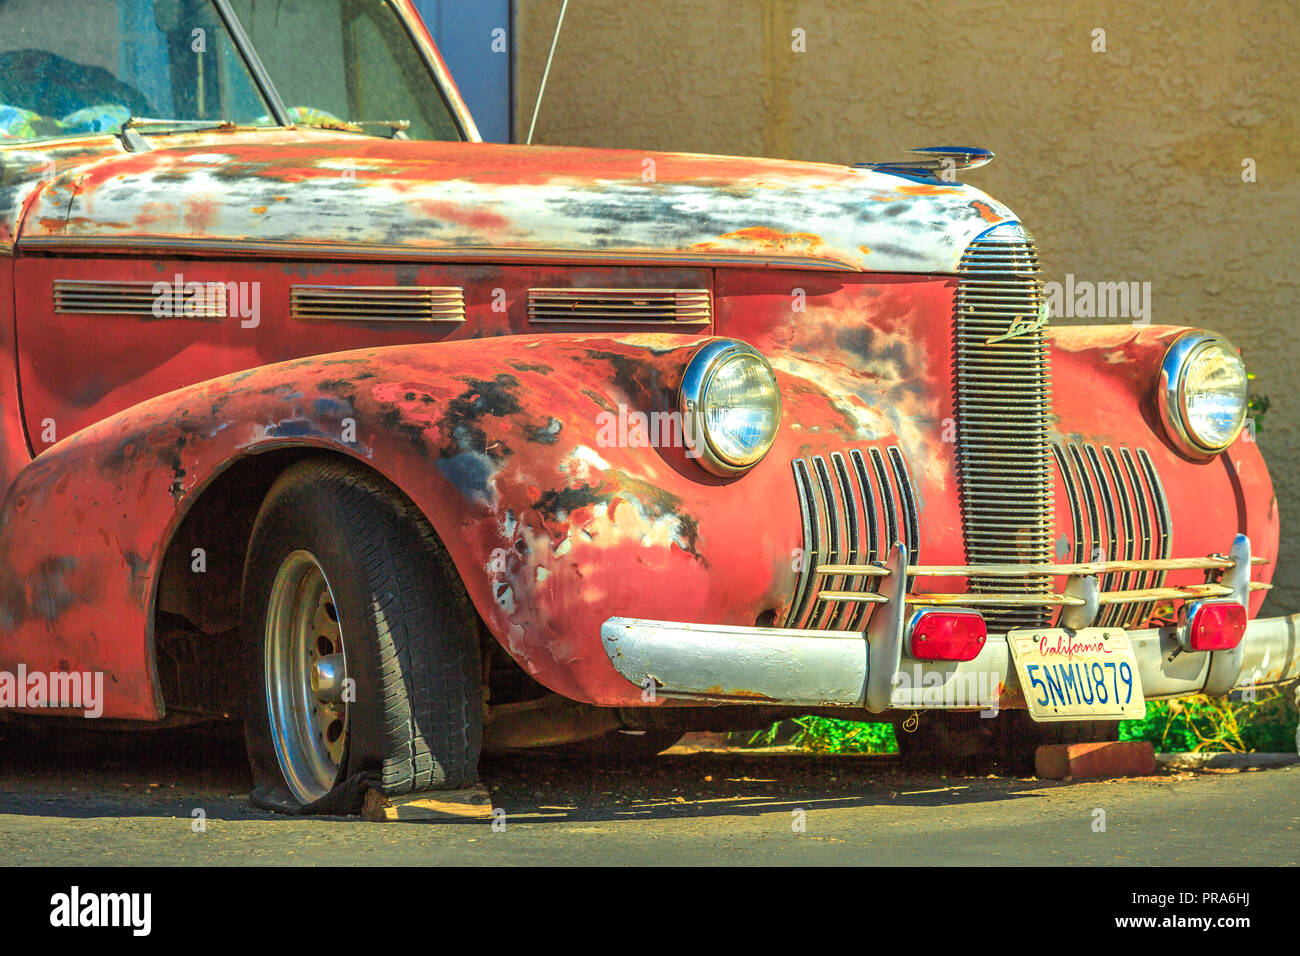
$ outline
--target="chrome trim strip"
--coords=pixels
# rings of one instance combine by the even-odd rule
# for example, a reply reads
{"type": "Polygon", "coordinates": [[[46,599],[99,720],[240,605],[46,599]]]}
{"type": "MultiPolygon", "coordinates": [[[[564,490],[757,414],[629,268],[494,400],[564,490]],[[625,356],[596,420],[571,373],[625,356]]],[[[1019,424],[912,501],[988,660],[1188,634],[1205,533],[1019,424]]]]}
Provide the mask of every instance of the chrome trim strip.
{"type": "MultiPolygon", "coordinates": [[[[1085,608],[1086,612],[1061,613],[1062,626],[1076,628],[1091,625],[1101,607],[1118,610],[1121,615],[1128,615],[1144,605],[1163,600],[1193,601],[1234,596],[1245,606],[1251,592],[1270,589],[1271,585],[1249,579],[1256,560],[1249,553],[1249,542],[1239,534],[1229,557],[1217,554],[1204,557],[1164,559],[1145,558],[1075,564],[997,564],[943,566],[909,565],[905,573],[912,579],[922,577],[966,577],[968,591],[910,593],[910,586],[904,590],[906,604],[917,605],[956,606],[963,603],[998,610],[1040,606],[1044,607],[1085,608]],[[1121,584],[1142,583],[1143,575],[1170,570],[1224,571],[1232,586],[1212,581],[1200,584],[1157,588],[1136,587],[1102,590],[1099,579],[1118,577],[1121,584]],[[1039,593],[1013,589],[1018,579],[1067,577],[1065,593],[1039,593]],[[1000,586],[975,592],[969,588],[969,581],[987,578],[1000,586]]],[[[877,590],[845,591],[815,583],[817,601],[886,603],[883,591],[895,583],[876,580],[877,590]]],[[[813,576],[860,575],[875,579],[890,577],[890,571],[878,564],[822,564],[812,571],[813,576]]]]}
{"type": "Polygon", "coordinates": [[[868,562],[879,562],[884,560],[884,546],[880,539],[879,527],[880,517],[878,513],[876,494],[865,459],[860,449],[850,449],[850,457],[862,489],[867,528],[867,549],[865,557],[868,562]]]}
{"type": "Polygon", "coordinates": [[[1139,449],[1138,458],[1145,492],[1153,504],[1153,515],[1156,527],[1157,537],[1153,550],[1153,556],[1159,558],[1169,558],[1172,553],[1172,520],[1159,474],[1145,449],[1139,449]]]}
{"type": "Polygon", "coordinates": [[[1070,444],[1067,448],[1081,495],[1082,502],[1087,512],[1088,543],[1084,559],[1090,561],[1098,560],[1100,555],[1104,553],[1100,513],[1095,495],[1088,477],[1088,469],[1081,449],[1078,445],[1070,444]]]}
{"type": "MultiPolygon", "coordinates": [[[[879,562],[883,560],[879,535],[879,518],[874,489],[871,482],[866,462],[860,449],[855,448],[850,450],[849,456],[861,491],[866,529],[864,561],[870,563],[879,562]]],[[[850,623],[851,629],[860,629],[868,612],[868,605],[863,604],[856,609],[850,623]]],[[[866,586],[878,590],[878,586],[874,580],[868,577],[866,586]]]]}
{"type": "Polygon", "coordinates": [[[1078,493],[1073,476],[1070,471],[1066,455],[1060,444],[1056,442],[1052,449],[1066,494],[1072,525],[1074,545],[1074,563],[1082,563],[1086,555],[1082,515],[1078,493]]]}
{"type": "Polygon", "coordinates": [[[710,319],[643,318],[631,316],[622,317],[612,316],[589,318],[570,318],[535,316],[529,315],[528,320],[530,324],[575,325],[594,325],[607,327],[615,323],[626,325],[691,326],[700,326],[707,327],[712,323],[710,319]]]}
{"type": "MultiPolygon", "coordinates": [[[[1004,689],[998,706],[1023,705],[1023,694],[1009,656],[1005,635],[990,634],[983,651],[974,661],[955,665],[947,662],[913,662],[912,688],[935,688],[935,693],[919,697],[893,687],[901,664],[901,635],[897,661],[883,640],[874,648],[855,631],[819,631],[710,625],[611,617],[601,627],[602,644],[615,669],[634,686],[643,688],[652,677],[660,696],[700,700],[862,708],[869,697],[879,706],[881,689],[886,689],[885,707],[916,709],[942,706],[943,688],[963,673],[984,673],[1004,689]]],[[[1198,694],[1205,688],[1211,665],[1211,652],[1181,652],[1175,627],[1126,632],[1138,664],[1139,679],[1147,701],[1198,694]]],[[[1275,685],[1300,677],[1300,614],[1250,621],[1241,645],[1240,665],[1231,682],[1233,688],[1275,685]]]]}
{"type": "MultiPolygon", "coordinates": [[[[1129,490],[1124,482],[1115,453],[1110,446],[1106,444],[1101,451],[1117,502],[1124,535],[1122,560],[1131,561],[1137,558],[1135,542],[1135,526],[1129,490]]],[[[1134,589],[1134,578],[1132,572],[1126,571],[1121,573],[1118,590],[1123,591],[1134,589]]],[[[1125,627],[1129,616],[1127,609],[1116,615],[1115,626],[1125,627]]]]}
{"type": "MultiPolygon", "coordinates": [[[[1079,575],[1093,575],[1126,571],[1177,570],[1226,570],[1235,566],[1231,559],[1221,556],[1209,556],[1202,558],[1138,559],[1131,561],[1117,561],[1085,562],[1081,564],[1050,563],[1044,564],[1012,564],[949,566],[910,566],[909,574],[948,577],[955,576],[987,576],[997,578],[1013,578],[1038,575],[1058,576],[1079,575]]],[[[825,573],[852,573],[853,568],[827,566],[825,573]]]]}
{"type": "Polygon", "coordinates": [[[215,5],[222,20],[236,47],[243,57],[272,114],[280,127],[289,127],[293,125],[282,100],[256,50],[239,19],[230,6],[228,0],[215,0],[215,5]]]}
{"type": "MultiPolygon", "coordinates": [[[[1091,443],[1083,447],[1084,454],[1088,462],[1092,481],[1098,498],[1102,506],[1101,510],[1105,521],[1105,546],[1106,560],[1112,562],[1119,560],[1118,520],[1112,490],[1105,476],[1105,472],[1095,447],[1091,443]]],[[[1115,607],[1103,609],[1096,626],[1114,626],[1114,620],[1119,612],[1115,607]]],[[[1111,572],[1102,576],[1100,586],[1102,591],[1117,590],[1118,576],[1116,572],[1111,572]]]]}
{"type": "MultiPolygon", "coordinates": [[[[899,449],[895,446],[889,446],[888,455],[898,487],[899,498],[902,506],[904,534],[903,542],[913,563],[920,564],[920,545],[919,509],[914,486],[905,461],[899,449]]],[[[908,585],[909,591],[914,582],[914,578],[909,578],[908,585]]]]}
{"type": "Polygon", "coordinates": [[[399,21],[424,64],[444,105],[467,142],[483,142],[475,121],[446,67],[421,18],[418,26],[427,32],[423,37],[416,28],[416,24],[408,20],[408,12],[402,4],[393,4],[392,7],[399,21]]]}
{"type": "MultiPolygon", "coordinates": [[[[1142,481],[1132,451],[1126,446],[1122,446],[1119,452],[1134,498],[1138,520],[1138,529],[1141,535],[1141,543],[1138,550],[1142,558],[1149,560],[1155,557],[1156,540],[1153,534],[1152,505],[1142,481]]],[[[1154,601],[1134,608],[1126,622],[1126,627],[1132,627],[1148,621],[1154,609],[1154,601]]],[[[1137,588],[1154,587],[1155,570],[1144,574],[1140,572],[1136,575],[1137,588]]]]}
{"type": "Polygon", "coordinates": [[[583,265],[599,264],[700,266],[739,265],[766,268],[859,272],[855,266],[816,256],[759,256],[718,252],[706,254],[676,252],[588,250],[555,248],[525,250],[518,247],[488,247],[484,246],[421,248],[400,245],[220,238],[96,236],[19,236],[17,247],[31,251],[68,253],[123,254],[158,251],[177,256],[194,255],[209,257],[222,254],[241,257],[301,259],[314,262],[321,256],[362,260],[427,261],[477,263],[567,263],[583,265]]]}
{"type": "Polygon", "coordinates": [[[612,664],[624,678],[639,688],[654,684],[656,696],[755,704],[771,703],[855,707],[863,707],[868,676],[868,647],[861,632],[721,626],[612,617],[601,625],[601,642],[612,664]]]}
{"type": "Polygon", "coordinates": [[[803,622],[813,588],[814,573],[816,566],[815,556],[818,545],[818,529],[815,500],[813,496],[812,482],[806,462],[802,459],[794,459],[792,464],[802,523],[804,553],[799,565],[802,570],[797,573],[795,594],[786,621],[787,628],[797,628],[803,622]]]}
{"type": "MultiPolygon", "coordinates": [[[[844,505],[846,518],[847,546],[844,550],[849,564],[857,563],[861,557],[860,534],[860,518],[856,494],[850,478],[843,454],[839,450],[831,453],[831,462],[839,492],[839,496],[844,505]]],[[[841,605],[835,612],[831,621],[831,627],[838,628],[845,624],[843,619],[846,612],[846,605],[841,605]]],[[[860,590],[864,580],[862,576],[854,576],[845,579],[845,583],[850,590],[860,590]]],[[[859,615],[860,608],[848,606],[849,623],[859,615]]]]}
{"type": "MultiPolygon", "coordinates": [[[[812,460],[827,526],[826,551],[827,558],[825,563],[834,564],[841,564],[843,555],[841,544],[842,538],[840,524],[841,512],[835,497],[827,464],[823,456],[814,456],[812,460]]],[[[839,608],[823,602],[816,610],[814,618],[808,626],[820,629],[832,629],[834,620],[838,616],[839,608]]],[[[842,589],[844,580],[840,575],[832,578],[831,589],[836,590],[842,589]]]]}
{"type": "MultiPolygon", "coordinates": [[[[1152,459],[1145,449],[1139,449],[1138,457],[1150,496],[1155,506],[1155,515],[1160,534],[1159,545],[1159,557],[1166,560],[1172,556],[1172,520],[1162,482],[1152,459]]],[[[1161,569],[1152,576],[1152,584],[1156,587],[1163,587],[1167,577],[1167,572],[1161,569]]]]}
{"type": "Polygon", "coordinates": [[[898,514],[891,483],[888,476],[883,457],[878,448],[874,446],[868,449],[881,499],[882,509],[886,520],[885,537],[881,548],[888,548],[891,542],[899,541],[898,514]]]}

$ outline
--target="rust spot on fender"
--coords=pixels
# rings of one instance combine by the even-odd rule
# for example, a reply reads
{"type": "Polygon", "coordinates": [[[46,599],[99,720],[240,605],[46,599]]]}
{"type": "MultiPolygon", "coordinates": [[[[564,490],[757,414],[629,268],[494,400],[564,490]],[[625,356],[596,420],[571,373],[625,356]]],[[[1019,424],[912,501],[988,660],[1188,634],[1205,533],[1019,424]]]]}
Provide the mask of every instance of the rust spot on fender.
{"type": "Polygon", "coordinates": [[[929,196],[951,194],[959,194],[963,191],[957,187],[945,186],[939,186],[928,184],[916,184],[899,187],[898,191],[907,195],[916,196],[929,196]]]}
{"type": "Polygon", "coordinates": [[[725,240],[738,240],[757,243],[761,246],[784,250],[785,246],[794,245],[811,249],[819,247],[823,244],[823,239],[816,234],[805,232],[789,232],[764,226],[753,226],[726,233],[718,238],[725,240]]]}
{"type": "Polygon", "coordinates": [[[769,696],[752,690],[742,689],[724,689],[719,685],[715,685],[704,690],[703,694],[708,696],[729,697],[734,697],[754,700],[769,701],[774,700],[769,696]]]}

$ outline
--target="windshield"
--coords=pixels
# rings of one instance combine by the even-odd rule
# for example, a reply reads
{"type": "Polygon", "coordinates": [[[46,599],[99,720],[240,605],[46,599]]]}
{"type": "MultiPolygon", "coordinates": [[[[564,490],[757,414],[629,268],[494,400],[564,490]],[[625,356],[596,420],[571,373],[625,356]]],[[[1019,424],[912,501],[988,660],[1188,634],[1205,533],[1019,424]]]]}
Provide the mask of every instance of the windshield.
{"type": "Polygon", "coordinates": [[[184,121],[231,121],[247,125],[272,124],[271,112],[212,3],[207,0],[0,0],[0,142],[117,131],[129,116],[184,121]]]}
{"type": "Polygon", "coordinates": [[[270,77],[264,94],[213,0],[0,0],[0,143],[119,131],[129,117],[165,120],[180,128],[197,123],[227,121],[249,126],[277,126],[269,99],[279,95],[291,122],[305,125],[352,126],[359,131],[391,135],[385,124],[408,124],[407,137],[458,140],[463,137],[428,67],[395,9],[384,0],[237,0],[229,5],[270,77]]]}
{"type": "MultiPolygon", "coordinates": [[[[232,5],[294,122],[361,123],[410,122],[406,135],[416,139],[459,140],[462,136],[427,67],[396,11],[385,0],[233,0],[232,5]]],[[[367,131],[384,132],[367,125],[367,131]]]]}

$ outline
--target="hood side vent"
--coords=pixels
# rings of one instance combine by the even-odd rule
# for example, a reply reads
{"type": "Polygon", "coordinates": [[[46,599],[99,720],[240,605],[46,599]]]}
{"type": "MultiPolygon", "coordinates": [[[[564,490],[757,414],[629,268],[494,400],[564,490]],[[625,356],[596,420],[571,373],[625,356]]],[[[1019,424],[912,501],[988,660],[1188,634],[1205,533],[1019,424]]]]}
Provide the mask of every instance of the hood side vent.
{"type": "Polygon", "coordinates": [[[547,324],[651,324],[708,325],[712,320],[711,297],[708,289],[631,289],[585,288],[573,289],[533,288],[528,290],[528,318],[531,323],[547,324]]]}
{"type": "Polygon", "coordinates": [[[464,290],[460,287],[404,286],[340,286],[292,285],[290,291],[290,314],[293,319],[309,321],[414,322],[464,322],[466,317],[464,290]]]}
{"type": "Polygon", "coordinates": [[[145,281],[129,282],[64,280],[53,281],[54,312],[58,314],[98,314],[162,318],[220,319],[228,317],[228,290],[225,283],[215,282],[176,284],[145,281]],[[155,291],[160,285],[166,288],[161,291],[155,291]]]}

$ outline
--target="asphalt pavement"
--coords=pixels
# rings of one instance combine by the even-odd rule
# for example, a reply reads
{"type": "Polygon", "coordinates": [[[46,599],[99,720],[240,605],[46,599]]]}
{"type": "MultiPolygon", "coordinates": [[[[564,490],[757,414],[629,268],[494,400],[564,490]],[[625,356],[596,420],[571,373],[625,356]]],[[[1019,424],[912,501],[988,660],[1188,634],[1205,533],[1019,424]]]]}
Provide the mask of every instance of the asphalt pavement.
{"type": "Polygon", "coordinates": [[[178,730],[78,738],[0,728],[0,865],[395,865],[577,864],[618,866],[748,864],[775,865],[1295,865],[1300,858],[1300,768],[1164,770],[1151,777],[1091,782],[953,775],[902,764],[894,757],[812,755],[792,752],[669,752],[646,764],[620,765],[528,756],[494,757],[482,767],[499,813],[494,821],[371,823],[353,818],[289,818],[251,808],[242,745],[232,731],[178,730]]]}

